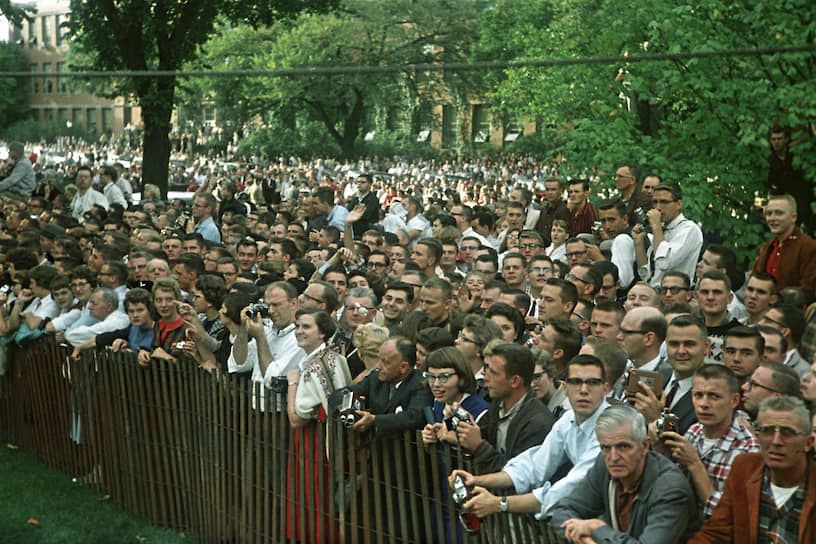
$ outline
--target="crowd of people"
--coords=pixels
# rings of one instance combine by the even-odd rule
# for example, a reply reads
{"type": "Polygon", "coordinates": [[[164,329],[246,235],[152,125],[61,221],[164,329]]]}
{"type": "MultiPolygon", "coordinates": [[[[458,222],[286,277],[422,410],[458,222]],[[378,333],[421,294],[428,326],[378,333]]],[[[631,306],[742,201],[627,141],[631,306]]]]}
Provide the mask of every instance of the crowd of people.
{"type": "MultiPolygon", "coordinates": [[[[4,221],[0,242],[3,271],[0,370],[5,368],[8,343],[22,344],[49,334],[70,345],[77,360],[89,348],[133,352],[141,366],[161,357],[261,386],[252,408],[264,410],[266,390],[286,391],[296,453],[316,461],[289,467],[310,481],[329,464],[316,436],[329,418],[342,415],[351,432],[387,435],[418,429],[430,455],[436,442],[454,444],[472,456],[474,470],[444,467],[453,490],[465,488],[458,512],[479,517],[531,512],[569,542],[816,542],[816,461],[813,453],[816,398],[816,243],[797,226],[801,203],[789,194],[769,194],[765,208],[768,238],[745,268],[731,246],[710,243],[698,224],[683,214],[684,186],[628,163],[616,169],[614,198],[596,199],[601,172],[589,169],[585,178],[562,179],[557,165],[524,157],[438,161],[379,159],[344,163],[324,159],[217,167],[203,159],[175,173],[193,192],[191,200],[164,201],[151,185],[134,194],[130,168],[105,162],[32,165],[22,144],[12,143],[0,192],[4,221]]],[[[325,495],[317,503],[317,535],[295,514],[287,522],[287,535],[304,543],[334,534],[325,495]]],[[[305,499],[294,488],[286,494],[295,506],[305,499]]]]}

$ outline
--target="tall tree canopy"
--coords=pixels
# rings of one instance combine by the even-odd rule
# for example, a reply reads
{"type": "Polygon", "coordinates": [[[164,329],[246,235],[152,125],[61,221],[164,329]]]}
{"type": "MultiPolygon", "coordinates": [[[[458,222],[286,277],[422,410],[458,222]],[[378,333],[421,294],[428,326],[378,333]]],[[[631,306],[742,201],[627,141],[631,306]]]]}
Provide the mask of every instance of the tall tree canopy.
{"type": "MultiPolygon", "coordinates": [[[[174,3],[161,0],[71,0],[71,18],[68,26],[74,51],[72,70],[177,70],[196,56],[198,49],[211,35],[218,16],[252,25],[269,24],[278,19],[306,9],[331,7],[333,3],[322,0],[272,0],[260,2],[237,2],[230,0],[182,0],[174,3]]],[[[157,184],[166,197],[170,145],[169,140],[170,122],[175,100],[176,77],[128,77],[115,81],[107,81],[95,85],[96,91],[107,96],[134,96],[141,108],[144,127],[143,158],[143,182],[157,184]]]]}
{"type": "MultiPolygon", "coordinates": [[[[770,127],[776,123],[794,128],[794,163],[804,169],[807,179],[816,180],[816,148],[813,129],[816,113],[816,53],[699,58],[682,61],[636,62],[614,66],[597,64],[541,69],[522,68],[503,71],[492,98],[496,106],[516,114],[525,114],[569,130],[561,150],[578,167],[595,166],[610,174],[621,161],[634,161],[672,181],[681,182],[685,192],[684,205],[688,215],[702,222],[709,232],[718,233],[750,252],[765,235],[764,224],[754,208],[755,194],[763,194],[770,150],[766,139],[770,127]]],[[[617,0],[500,0],[495,7],[498,13],[519,14],[515,19],[483,17],[481,39],[475,51],[509,51],[513,58],[558,58],[728,49],[813,44],[816,33],[816,16],[810,0],[792,0],[781,10],[778,4],[759,1],[684,0],[646,3],[617,0]],[[536,32],[527,32],[532,2],[553,15],[550,23],[536,32]]],[[[605,185],[613,185],[609,175],[605,185]]]]}

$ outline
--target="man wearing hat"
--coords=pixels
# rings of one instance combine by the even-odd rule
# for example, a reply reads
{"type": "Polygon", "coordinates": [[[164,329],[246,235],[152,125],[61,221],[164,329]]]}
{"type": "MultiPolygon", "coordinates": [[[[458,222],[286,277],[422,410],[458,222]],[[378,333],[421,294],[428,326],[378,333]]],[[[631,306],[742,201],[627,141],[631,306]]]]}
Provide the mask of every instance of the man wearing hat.
{"type": "Polygon", "coordinates": [[[24,147],[22,143],[18,142],[13,142],[8,145],[9,151],[9,162],[13,163],[13,168],[10,174],[0,182],[0,197],[12,199],[18,201],[25,201],[29,198],[36,187],[36,183],[35,176],[31,162],[24,155],[24,147]]]}

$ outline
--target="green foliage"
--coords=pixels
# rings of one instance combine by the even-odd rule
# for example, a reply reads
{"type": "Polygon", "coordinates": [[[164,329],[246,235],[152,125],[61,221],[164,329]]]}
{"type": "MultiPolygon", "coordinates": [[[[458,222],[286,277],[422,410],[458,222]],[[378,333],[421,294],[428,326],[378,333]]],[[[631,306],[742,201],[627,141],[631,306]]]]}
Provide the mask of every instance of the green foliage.
{"type": "Polygon", "coordinates": [[[50,141],[57,137],[64,136],[86,137],[87,133],[84,126],[78,125],[67,127],[65,123],[61,123],[56,121],[41,121],[37,119],[30,118],[18,121],[4,128],[0,134],[3,139],[10,140],[17,140],[27,142],[34,142],[43,140],[50,141]]]}
{"type": "MultiPolygon", "coordinates": [[[[16,121],[26,116],[28,112],[26,93],[27,80],[23,78],[2,77],[0,81],[0,126],[7,127],[16,121]]],[[[0,48],[0,71],[14,71],[23,72],[27,70],[26,63],[22,55],[22,49],[18,46],[8,43],[1,43],[0,48]]]]}
{"type": "Polygon", "coordinates": [[[340,156],[340,150],[336,143],[328,134],[322,124],[311,120],[295,127],[287,127],[275,121],[269,126],[254,132],[240,142],[239,147],[239,153],[244,156],[259,155],[268,157],[287,156],[293,155],[302,157],[325,156],[340,156]]]}
{"type": "MultiPolygon", "coordinates": [[[[491,97],[496,107],[514,115],[530,115],[571,129],[568,140],[560,148],[576,172],[597,168],[606,173],[600,188],[612,188],[611,172],[623,161],[633,161],[666,180],[680,182],[684,189],[685,214],[703,223],[705,231],[718,233],[736,245],[742,255],[751,254],[766,232],[761,217],[754,208],[755,196],[763,195],[769,149],[765,136],[774,122],[795,127],[795,156],[809,180],[816,179],[816,153],[812,129],[816,111],[816,54],[803,53],[757,57],[699,58],[686,61],[624,63],[618,66],[582,65],[544,69],[509,69],[491,97]]],[[[482,32],[494,42],[506,34],[508,50],[517,51],[517,58],[553,58],[669,52],[808,44],[816,34],[816,16],[809,0],[791,0],[785,7],[756,0],[735,3],[722,0],[634,3],[621,0],[555,0],[540,4],[554,11],[551,24],[523,40],[526,19],[503,23],[504,32],[482,32]]],[[[505,0],[509,4],[526,8],[529,0],[505,0]]],[[[481,47],[496,52],[502,44],[490,43],[481,47]]]]}
{"type": "MultiPolygon", "coordinates": [[[[374,0],[347,0],[339,11],[331,13],[304,13],[294,20],[279,23],[270,28],[224,27],[203,49],[205,54],[196,64],[217,69],[266,69],[407,64],[434,61],[460,61],[467,58],[472,30],[473,3],[467,0],[453,0],[443,3],[430,0],[401,0],[390,2],[374,0]]],[[[296,123],[320,122],[345,156],[350,157],[358,153],[359,135],[376,116],[377,108],[399,106],[410,119],[419,104],[419,92],[441,95],[459,75],[446,75],[444,79],[422,73],[352,73],[334,76],[321,75],[275,78],[243,78],[237,81],[204,80],[199,94],[213,98],[229,119],[245,119],[253,115],[260,115],[268,122],[274,121],[292,129],[296,123]]]]}

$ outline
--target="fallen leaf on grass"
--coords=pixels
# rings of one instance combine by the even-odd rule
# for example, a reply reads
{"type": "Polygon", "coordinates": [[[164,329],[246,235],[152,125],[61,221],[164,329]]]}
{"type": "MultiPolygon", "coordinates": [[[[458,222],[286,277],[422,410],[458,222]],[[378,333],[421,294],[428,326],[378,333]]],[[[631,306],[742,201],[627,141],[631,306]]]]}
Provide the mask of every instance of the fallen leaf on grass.
{"type": "Polygon", "coordinates": [[[37,519],[33,518],[31,518],[27,520],[27,523],[36,527],[40,527],[40,523],[37,519]]]}
{"type": "Polygon", "coordinates": [[[7,444],[8,449],[12,449],[13,450],[19,449],[19,446],[12,444],[8,443],[10,444],[7,444]]]}
{"type": "Polygon", "coordinates": [[[103,502],[107,501],[111,499],[111,495],[110,494],[106,494],[97,499],[98,502],[103,502]]]}

